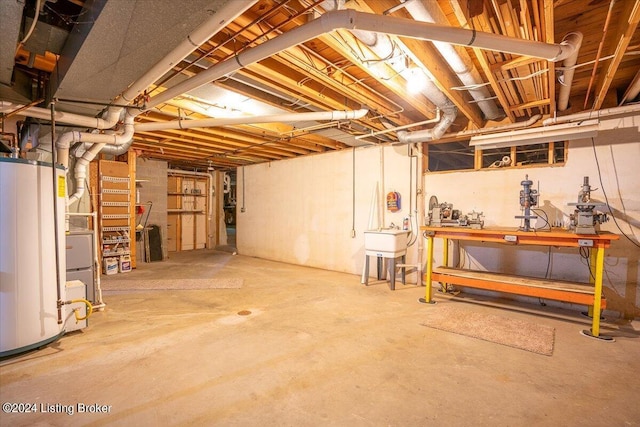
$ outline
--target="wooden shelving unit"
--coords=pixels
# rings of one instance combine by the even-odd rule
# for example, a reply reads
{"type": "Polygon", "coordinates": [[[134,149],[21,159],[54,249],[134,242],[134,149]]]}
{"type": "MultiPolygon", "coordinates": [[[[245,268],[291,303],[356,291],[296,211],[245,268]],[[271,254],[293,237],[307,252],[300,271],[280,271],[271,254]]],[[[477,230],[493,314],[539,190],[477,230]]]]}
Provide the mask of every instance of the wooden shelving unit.
{"type": "Polygon", "coordinates": [[[99,227],[99,242],[101,263],[104,267],[104,259],[114,259],[119,263],[129,257],[132,267],[135,259],[134,245],[135,243],[132,222],[135,218],[130,171],[129,165],[124,162],[102,160],[98,161],[98,198],[97,202],[99,227]]]}
{"type": "Polygon", "coordinates": [[[172,171],[168,177],[167,207],[168,221],[168,251],[171,252],[209,248],[208,239],[209,227],[207,214],[209,207],[209,189],[211,184],[207,175],[194,175],[172,171]]]}

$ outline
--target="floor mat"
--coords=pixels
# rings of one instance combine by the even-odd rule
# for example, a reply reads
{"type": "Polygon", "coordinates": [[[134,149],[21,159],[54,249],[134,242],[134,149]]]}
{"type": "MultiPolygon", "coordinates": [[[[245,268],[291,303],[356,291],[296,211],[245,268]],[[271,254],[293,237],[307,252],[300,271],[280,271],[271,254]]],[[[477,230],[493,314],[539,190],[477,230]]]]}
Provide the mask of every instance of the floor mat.
{"type": "Polygon", "coordinates": [[[540,354],[551,356],[553,352],[555,336],[555,328],[535,323],[489,314],[478,313],[467,309],[457,308],[445,305],[440,305],[430,308],[434,310],[422,325],[433,328],[483,340],[540,354]]]}
{"type": "Polygon", "coordinates": [[[111,279],[102,281],[102,289],[106,291],[139,290],[191,290],[214,289],[234,289],[241,288],[243,284],[243,279],[231,278],[199,279],[187,279],[181,278],[179,279],[130,280],[124,279],[111,279]]]}

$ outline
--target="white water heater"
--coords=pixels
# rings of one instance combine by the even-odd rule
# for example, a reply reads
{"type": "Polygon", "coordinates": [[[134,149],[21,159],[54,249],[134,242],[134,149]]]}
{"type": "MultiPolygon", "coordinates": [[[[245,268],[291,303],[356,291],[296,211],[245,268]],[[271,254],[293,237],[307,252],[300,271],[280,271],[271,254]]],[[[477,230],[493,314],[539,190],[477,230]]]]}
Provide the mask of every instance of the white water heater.
{"type": "Polygon", "coordinates": [[[30,350],[52,342],[63,334],[63,325],[59,323],[58,306],[58,285],[63,299],[66,276],[65,247],[65,206],[66,184],[64,169],[57,166],[55,180],[51,164],[12,158],[0,158],[0,357],[8,356],[30,350]],[[58,228],[58,268],[56,268],[56,231],[54,227],[58,228]],[[57,200],[57,218],[54,214],[54,193],[57,200]]]}

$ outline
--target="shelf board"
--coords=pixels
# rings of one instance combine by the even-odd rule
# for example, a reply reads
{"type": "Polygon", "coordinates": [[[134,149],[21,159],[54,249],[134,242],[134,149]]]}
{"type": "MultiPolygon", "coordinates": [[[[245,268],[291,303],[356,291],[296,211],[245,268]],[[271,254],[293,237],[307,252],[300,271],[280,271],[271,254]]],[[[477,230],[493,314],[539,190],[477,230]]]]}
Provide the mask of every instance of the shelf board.
{"type": "Polygon", "coordinates": [[[170,213],[204,213],[204,210],[197,210],[179,209],[167,209],[167,212],[170,213]]]}
{"type": "Polygon", "coordinates": [[[183,196],[195,196],[206,197],[206,194],[200,193],[191,193],[173,192],[169,192],[166,194],[170,195],[183,196]]]}

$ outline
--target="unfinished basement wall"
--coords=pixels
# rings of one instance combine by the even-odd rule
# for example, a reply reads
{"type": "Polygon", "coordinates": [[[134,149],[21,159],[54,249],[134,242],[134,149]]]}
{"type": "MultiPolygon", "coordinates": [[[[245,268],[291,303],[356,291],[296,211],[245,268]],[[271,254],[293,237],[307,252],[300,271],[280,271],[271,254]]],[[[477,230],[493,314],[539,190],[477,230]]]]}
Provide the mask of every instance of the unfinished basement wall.
{"type": "MultiPolygon", "coordinates": [[[[167,251],[168,246],[167,235],[167,173],[168,167],[166,161],[161,161],[138,158],[136,165],[136,178],[140,197],[139,198],[139,203],[144,204],[151,202],[151,207],[145,205],[145,209],[150,209],[147,222],[147,226],[156,225],[160,227],[162,242],[163,259],[168,258],[167,251]]],[[[137,262],[144,262],[140,257],[137,262]]]]}
{"type": "MultiPolygon", "coordinates": [[[[368,229],[370,219],[375,229],[378,225],[377,217],[381,217],[381,225],[388,226],[392,223],[402,227],[403,218],[410,215],[410,204],[415,209],[415,200],[410,203],[410,183],[410,170],[415,178],[415,158],[408,158],[406,148],[376,147],[352,149],[244,167],[237,170],[237,246],[239,254],[355,274],[354,283],[359,283],[364,264],[364,231],[368,229]],[[385,208],[383,214],[378,214],[387,198],[374,204],[376,188],[383,188],[383,197],[392,190],[401,194],[401,209],[393,214],[385,208]]],[[[415,245],[408,252],[407,262],[416,262],[415,245]]],[[[372,258],[370,270],[374,276],[376,263],[372,258]]],[[[417,275],[408,275],[408,280],[415,283],[417,275]]],[[[413,230],[416,223],[413,215],[413,230]]]]}
{"type": "MultiPolygon", "coordinates": [[[[539,203],[551,222],[560,222],[567,225],[574,208],[567,203],[576,202],[584,177],[588,176],[593,190],[591,196],[594,201],[605,202],[605,191],[616,222],[611,217],[600,229],[620,235],[620,240],[612,242],[611,248],[606,250],[604,286],[608,309],[620,313],[626,318],[640,316],[640,249],[622,235],[621,230],[637,243],[640,237],[640,116],[602,121],[602,129],[592,143],[591,139],[570,141],[567,163],[563,166],[493,169],[489,170],[425,174],[425,200],[434,195],[442,202],[452,203],[454,208],[466,213],[474,210],[484,212],[486,227],[519,227],[522,221],[513,217],[521,214],[519,200],[520,184],[527,174],[540,193],[539,203]]],[[[505,245],[463,242],[461,254],[454,262],[458,262],[460,267],[542,277],[584,282],[589,282],[589,272],[586,260],[581,258],[577,249],[537,248],[520,246],[516,249],[505,245]]],[[[435,249],[436,265],[441,262],[442,242],[436,238],[435,249]]],[[[545,222],[538,220],[535,226],[543,227],[545,222]]]]}
{"type": "MultiPolygon", "coordinates": [[[[240,254],[355,274],[354,283],[358,283],[364,262],[364,232],[368,226],[376,183],[381,183],[380,164],[384,163],[384,194],[396,190],[402,194],[402,210],[394,215],[386,211],[384,225],[402,224],[402,217],[409,215],[409,160],[405,149],[386,147],[382,158],[378,147],[355,149],[355,187],[352,185],[353,151],[349,150],[238,168],[238,196],[237,231],[238,249],[240,254]],[[355,238],[351,237],[351,228],[355,228],[355,238]],[[351,193],[355,189],[355,204],[351,193]]],[[[584,177],[589,175],[593,199],[604,201],[603,186],[619,227],[637,243],[640,232],[640,136],[638,132],[640,116],[603,121],[604,129],[595,140],[596,152],[600,166],[602,186],[591,140],[571,141],[565,166],[546,166],[438,173],[430,173],[425,176],[425,204],[432,194],[466,214],[474,210],[484,212],[486,226],[518,227],[520,182],[528,175],[540,192],[540,204],[551,220],[566,223],[573,210],[567,203],[576,202],[584,177]]],[[[549,278],[589,282],[588,267],[577,251],[571,249],[520,247],[516,249],[502,245],[473,245],[465,243],[460,266],[540,277],[545,277],[549,258],[549,278]]],[[[606,252],[606,271],[604,285],[609,309],[628,317],[640,316],[640,249],[622,235],[606,252]]],[[[600,228],[621,235],[615,222],[611,219],[600,228]]],[[[408,263],[416,263],[417,253],[415,244],[408,252],[408,263]]],[[[441,261],[442,247],[437,238],[435,250],[436,264],[441,261]]],[[[414,284],[417,279],[413,274],[408,281],[414,284]]]]}

